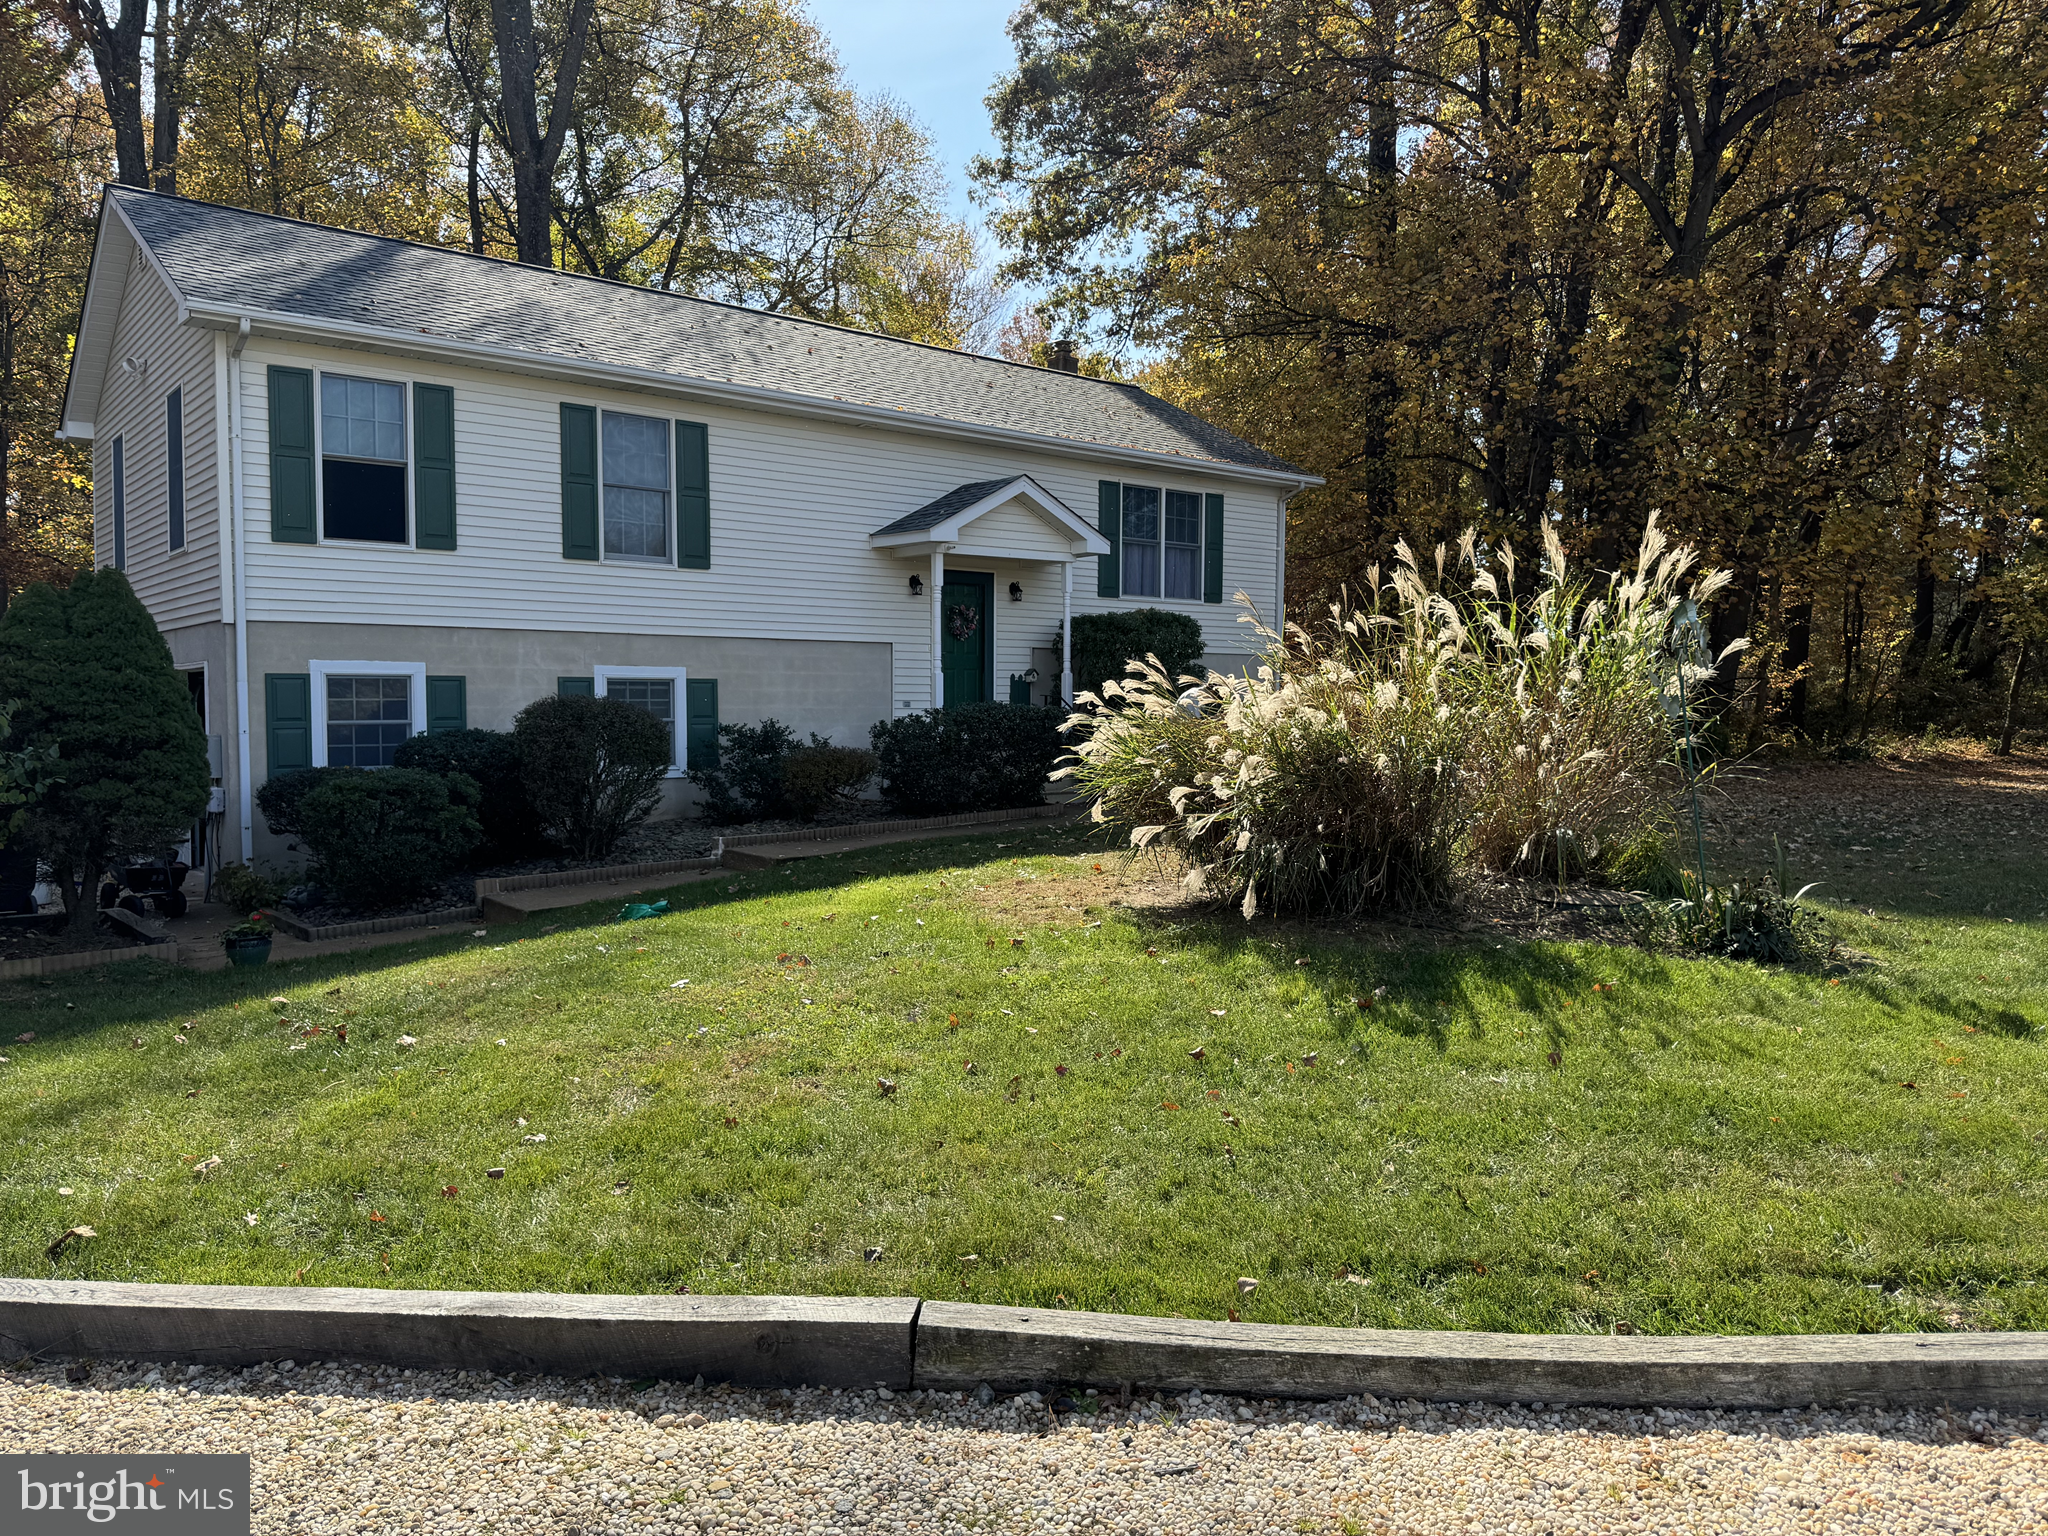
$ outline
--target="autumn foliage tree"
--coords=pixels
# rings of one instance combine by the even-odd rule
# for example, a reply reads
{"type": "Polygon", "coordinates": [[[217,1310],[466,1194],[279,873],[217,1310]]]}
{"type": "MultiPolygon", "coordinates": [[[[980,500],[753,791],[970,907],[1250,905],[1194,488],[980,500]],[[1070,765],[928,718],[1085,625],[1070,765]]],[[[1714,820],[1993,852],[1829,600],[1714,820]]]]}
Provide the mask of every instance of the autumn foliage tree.
{"type": "Polygon", "coordinates": [[[1742,687],[1753,732],[1850,718],[1871,665],[1870,614],[1929,639],[1936,607],[1967,611],[2006,525],[2038,497],[2038,482],[1999,468],[1993,440],[2012,409],[2042,277],[2043,13],[2006,0],[1863,1],[1819,10],[1781,0],[1528,0],[1455,7],[1436,0],[1032,0],[1012,22],[1019,66],[991,98],[1004,150],[977,171],[1007,202],[996,227],[1023,252],[1012,272],[1051,286],[1067,313],[1166,356],[1153,375],[1161,387],[1329,478],[1294,506],[1289,591],[1310,599],[1351,583],[1402,534],[1433,540],[1466,523],[1522,539],[1555,520],[1573,549],[1610,568],[1649,508],[1736,576],[1712,617],[1717,640],[1757,635],[1742,687]],[[1816,692],[1817,646],[1830,653],[1841,694],[1816,692]]]}

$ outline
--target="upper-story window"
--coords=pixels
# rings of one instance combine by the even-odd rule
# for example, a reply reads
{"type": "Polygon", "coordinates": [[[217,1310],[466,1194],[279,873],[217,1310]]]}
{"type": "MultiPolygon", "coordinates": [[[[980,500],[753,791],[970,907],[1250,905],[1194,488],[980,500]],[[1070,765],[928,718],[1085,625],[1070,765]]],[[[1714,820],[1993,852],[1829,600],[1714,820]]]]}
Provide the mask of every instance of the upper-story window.
{"type": "Polygon", "coordinates": [[[407,466],[404,386],[397,383],[323,373],[320,379],[323,531],[325,538],[403,544],[407,542],[407,466]]]}
{"type": "Polygon", "coordinates": [[[1202,598],[1202,501],[1197,493],[1126,484],[1122,490],[1122,541],[1121,566],[1122,594],[1127,597],[1161,597],[1193,601],[1202,598]]]}
{"type": "Polygon", "coordinates": [[[602,413],[603,547],[606,558],[667,562],[669,558],[669,430],[667,421],[608,411],[602,413]]]}

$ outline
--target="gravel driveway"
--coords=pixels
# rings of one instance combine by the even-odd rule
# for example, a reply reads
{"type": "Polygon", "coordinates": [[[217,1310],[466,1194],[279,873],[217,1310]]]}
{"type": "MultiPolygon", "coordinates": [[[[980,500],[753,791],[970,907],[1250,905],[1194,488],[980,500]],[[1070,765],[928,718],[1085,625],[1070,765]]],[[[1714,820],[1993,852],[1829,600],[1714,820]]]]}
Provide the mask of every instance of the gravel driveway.
{"type": "Polygon", "coordinates": [[[617,1536],[657,1532],[1371,1532],[1432,1536],[1460,1532],[1968,1532],[1975,1536],[2048,1531],[2048,1431],[2039,1419],[1966,1412],[1751,1413],[1562,1411],[1374,1403],[1264,1404],[1191,1396],[1056,1414],[1033,1394],[980,1405],[956,1395],[747,1391],[365,1370],[280,1366],[239,1371],[101,1365],[74,1383],[62,1367],[0,1370],[0,1445],[11,1451],[251,1451],[257,1531],[293,1533],[491,1531],[617,1536]]]}

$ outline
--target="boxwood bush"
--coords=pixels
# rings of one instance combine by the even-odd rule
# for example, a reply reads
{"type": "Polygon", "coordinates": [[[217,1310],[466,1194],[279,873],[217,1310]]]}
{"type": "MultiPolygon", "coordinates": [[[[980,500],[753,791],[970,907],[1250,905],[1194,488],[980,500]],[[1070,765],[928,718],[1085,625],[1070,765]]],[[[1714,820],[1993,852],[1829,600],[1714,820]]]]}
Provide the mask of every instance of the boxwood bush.
{"type": "Polygon", "coordinates": [[[256,790],[255,799],[269,828],[280,837],[297,838],[302,836],[301,808],[306,798],[317,788],[333,776],[356,770],[332,767],[311,767],[284,771],[271,776],[256,790]]]}
{"type": "Polygon", "coordinates": [[[477,852],[489,856],[517,858],[531,854],[542,840],[539,822],[523,782],[517,747],[512,733],[472,728],[413,736],[396,748],[392,765],[441,775],[462,774],[474,781],[482,796],[478,814],[484,836],[477,852]]]}
{"type": "Polygon", "coordinates": [[[1074,615],[1072,656],[1075,691],[1100,694],[1105,681],[1124,679],[1128,662],[1155,654],[1170,681],[1198,667],[1205,650],[1201,625],[1189,615],[1150,607],[1118,612],[1074,615]]]}
{"type": "Polygon", "coordinates": [[[798,735],[771,717],[754,724],[728,723],[719,725],[717,754],[712,762],[693,764],[686,777],[703,792],[702,814],[708,822],[724,825],[785,816],[792,813],[783,790],[784,762],[801,744],[798,735]]]}
{"type": "Polygon", "coordinates": [[[670,768],[673,745],[670,728],[643,711],[615,699],[573,695],[541,697],[521,711],[513,727],[524,786],[544,833],[573,855],[585,859],[606,856],[627,832],[646,819],[659,801],[662,781],[670,768]]]}
{"type": "Polygon", "coordinates": [[[373,771],[356,768],[331,769],[297,806],[298,833],[311,851],[314,877],[353,906],[372,909],[396,904],[422,894],[455,869],[482,838],[476,810],[482,796],[475,782],[462,774],[441,775],[395,767],[373,771]]]}
{"type": "Polygon", "coordinates": [[[932,815],[1043,804],[1043,788],[1063,749],[1061,707],[987,703],[962,704],[879,722],[870,731],[885,801],[905,815],[932,815]]]}

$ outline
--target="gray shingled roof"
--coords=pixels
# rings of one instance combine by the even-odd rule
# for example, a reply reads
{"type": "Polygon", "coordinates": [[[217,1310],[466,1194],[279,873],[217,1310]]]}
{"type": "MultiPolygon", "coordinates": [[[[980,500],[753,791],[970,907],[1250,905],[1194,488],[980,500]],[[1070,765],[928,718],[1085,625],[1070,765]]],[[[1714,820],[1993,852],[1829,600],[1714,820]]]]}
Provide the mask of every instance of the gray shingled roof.
{"type": "Polygon", "coordinates": [[[628,367],[689,379],[724,382],[1074,441],[1285,473],[1298,472],[1284,461],[1137,388],[724,304],[123,187],[108,192],[188,304],[204,308],[346,322],[563,360],[628,367]]]}
{"type": "Polygon", "coordinates": [[[877,530],[875,535],[882,535],[922,530],[935,526],[953,514],[986,498],[1002,487],[1019,482],[1027,477],[1019,475],[966,483],[877,530]]]}

